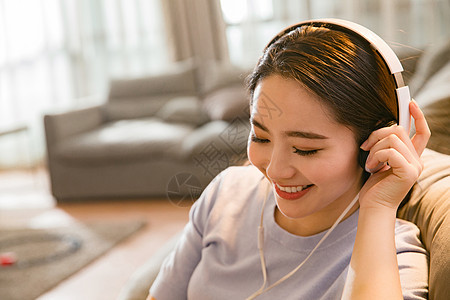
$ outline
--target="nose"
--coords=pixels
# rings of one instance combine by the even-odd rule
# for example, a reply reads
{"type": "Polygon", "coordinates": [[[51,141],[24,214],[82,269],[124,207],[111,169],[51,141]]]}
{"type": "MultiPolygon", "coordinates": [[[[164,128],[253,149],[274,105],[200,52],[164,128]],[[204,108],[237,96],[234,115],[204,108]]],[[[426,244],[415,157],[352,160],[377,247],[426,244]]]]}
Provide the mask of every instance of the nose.
{"type": "Polygon", "coordinates": [[[294,177],[296,171],[289,158],[290,151],[284,149],[280,149],[280,147],[274,147],[271,154],[270,158],[267,164],[266,171],[267,176],[274,181],[278,182],[282,182],[294,177]]]}

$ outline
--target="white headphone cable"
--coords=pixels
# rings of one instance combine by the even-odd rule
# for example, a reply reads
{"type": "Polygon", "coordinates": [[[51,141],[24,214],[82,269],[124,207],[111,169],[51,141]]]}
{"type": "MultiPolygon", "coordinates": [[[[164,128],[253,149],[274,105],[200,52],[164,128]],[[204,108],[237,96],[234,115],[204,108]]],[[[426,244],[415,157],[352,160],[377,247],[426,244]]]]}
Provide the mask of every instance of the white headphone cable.
{"type": "Polygon", "coordinates": [[[258,246],[263,276],[263,283],[260,289],[246,299],[247,300],[251,300],[256,298],[256,297],[278,285],[296,273],[306,262],[323,242],[327,238],[357,201],[359,197],[359,192],[341,214],[332,226],[321,239],[309,254],[297,267],[273,284],[266,288],[265,287],[267,283],[267,272],[266,268],[263,248],[264,240],[264,235],[263,220],[264,210],[268,196],[271,185],[269,184],[267,188],[262,210],[260,224],[258,230],[258,246]]]}
{"type": "Polygon", "coordinates": [[[264,233],[263,220],[264,210],[268,197],[271,185],[269,184],[268,183],[266,190],[262,209],[261,211],[260,224],[258,228],[258,246],[263,276],[263,283],[260,289],[247,299],[253,299],[252,296],[255,295],[255,297],[258,295],[262,294],[267,283],[267,273],[263,249],[264,239],[264,233]]]}

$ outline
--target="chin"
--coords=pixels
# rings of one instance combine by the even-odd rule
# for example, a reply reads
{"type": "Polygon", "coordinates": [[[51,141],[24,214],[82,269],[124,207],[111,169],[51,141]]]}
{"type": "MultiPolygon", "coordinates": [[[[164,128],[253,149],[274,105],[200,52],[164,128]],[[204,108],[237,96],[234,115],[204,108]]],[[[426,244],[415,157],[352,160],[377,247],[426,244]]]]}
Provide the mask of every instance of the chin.
{"type": "Polygon", "coordinates": [[[290,219],[297,219],[306,217],[314,213],[314,212],[307,208],[303,208],[301,207],[297,204],[292,201],[281,199],[277,197],[277,207],[280,212],[286,217],[290,219]]]}

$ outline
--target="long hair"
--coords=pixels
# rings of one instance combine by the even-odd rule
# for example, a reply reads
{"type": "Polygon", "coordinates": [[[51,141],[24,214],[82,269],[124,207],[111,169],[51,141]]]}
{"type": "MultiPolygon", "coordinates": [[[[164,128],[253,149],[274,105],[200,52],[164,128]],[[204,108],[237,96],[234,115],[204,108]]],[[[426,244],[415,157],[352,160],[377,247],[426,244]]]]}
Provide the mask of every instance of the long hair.
{"type": "Polygon", "coordinates": [[[262,79],[271,75],[281,75],[282,77],[296,80],[306,88],[319,96],[320,100],[330,109],[335,120],[339,123],[349,127],[354,132],[356,141],[360,145],[375,130],[398,121],[395,88],[395,82],[381,58],[370,46],[368,42],[357,36],[344,32],[321,27],[314,27],[307,25],[295,29],[284,35],[266,49],[247,81],[252,103],[255,88],[262,79]]]}

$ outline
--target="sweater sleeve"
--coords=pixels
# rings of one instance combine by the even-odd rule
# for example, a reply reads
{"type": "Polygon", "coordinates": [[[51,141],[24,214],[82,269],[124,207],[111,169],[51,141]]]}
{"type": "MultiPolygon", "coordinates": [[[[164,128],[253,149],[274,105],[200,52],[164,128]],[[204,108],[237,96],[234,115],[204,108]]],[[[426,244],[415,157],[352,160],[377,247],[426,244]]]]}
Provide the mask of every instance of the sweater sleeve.
{"type": "Polygon", "coordinates": [[[429,258],[426,250],[419,239],[420,232],[416,225],[405,220],[397,219],[396,230],[396,239],[397,257],[400,277],[404,300],[411,300],[428,299],[428,272],[429,258]]]}
{"type": "Polygon", "coordinates": [[[192,207],[189,214],[189,221],[183,230],[183,232],[175,248],[171,253],[164,261],[158,275],[150,289],[150,295],[158,300],[173,300],[187,299],[187,295],[188,285],[192,274],[201,259],[201,254],[203,246],[202,242],[209,214],[214,204],[215,198],[221,175],[218,175],[209,185],[192,207]]]}

